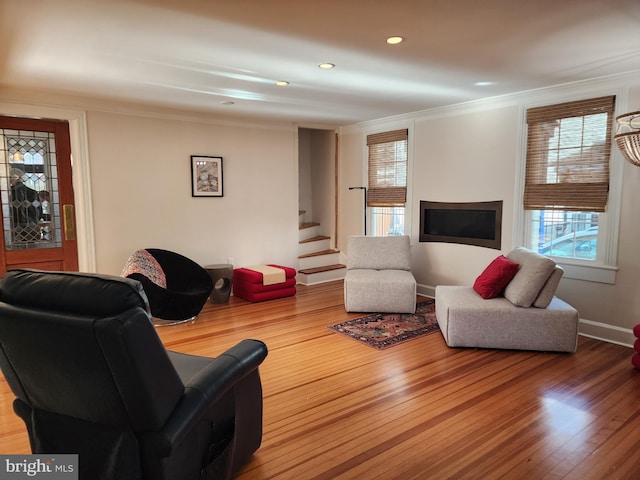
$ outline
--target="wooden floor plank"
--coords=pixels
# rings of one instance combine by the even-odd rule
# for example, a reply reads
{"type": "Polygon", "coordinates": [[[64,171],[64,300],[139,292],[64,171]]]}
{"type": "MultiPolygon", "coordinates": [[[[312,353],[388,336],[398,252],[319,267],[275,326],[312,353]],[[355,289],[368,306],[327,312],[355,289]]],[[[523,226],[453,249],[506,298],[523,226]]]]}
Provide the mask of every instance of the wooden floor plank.
{"type": "MultiPolygon", "coordinates": [[[[630,366],[631,349],[581,337],[575,354],[448,348],[439,332],[380,351],[328,330],[326,326],[361,316],[344,311],[341,281],[307,287],[299,286],[297,296],[254,304],[233,297],[224,305],[207,304],[196,322],[156,329],[167,348],[186,353],[215,356],[244,338],[259,338],[269,346],[269,355],[260,369],[264,393],[264,434],[262,446],[237,477],[242,480],[267,479],[526,479],[640,479],[640,373],[630,366]]],[[[29,449],[24,426],[11,410],[12,395],[2,377],[0,381],[0,453],[27,453],[29,449]]]]}

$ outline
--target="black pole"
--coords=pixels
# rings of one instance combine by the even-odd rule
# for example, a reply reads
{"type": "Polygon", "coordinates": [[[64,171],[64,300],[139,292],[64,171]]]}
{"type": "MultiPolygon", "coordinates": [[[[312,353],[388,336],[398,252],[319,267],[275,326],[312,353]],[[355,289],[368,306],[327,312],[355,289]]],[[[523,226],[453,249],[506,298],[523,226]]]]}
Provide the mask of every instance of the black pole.
{"type": "Polygon", "coordinates": [[[366,212],[367,204],[367,188],[362,186],[358,187],[349,187],[348,186],[349,190],[354,190],[358,189],[363,190],[363,192],[364,198],[363,196],[364,203],[363,207],[364,211],[364,234],[366,237],[367,233],[367,210],[366,212]]]}

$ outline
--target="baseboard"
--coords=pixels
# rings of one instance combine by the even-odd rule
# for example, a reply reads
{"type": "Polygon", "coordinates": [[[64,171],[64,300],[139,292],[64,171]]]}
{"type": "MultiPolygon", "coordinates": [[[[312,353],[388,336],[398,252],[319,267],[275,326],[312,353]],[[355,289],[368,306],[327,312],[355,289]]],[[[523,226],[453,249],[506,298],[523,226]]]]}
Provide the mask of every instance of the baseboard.
{"type": "Polygon", "coordinates": [[[632,329],[620,327],[599,322],[597,322],[585,319],[580,319],[579,324],[579,334],[583,336],[632,348],[636,339],[632,329]]]}
{"type": "Polygon", "coordinates": [[[435,287],[430,286],[426,285],[417,284],[417,294],[423,296],[429,297],[431,298],[435,298],[435,287]]]}
{"type": "MultiPolygon", "coordinates": [[[[579,335],[594,339],[627,347],[632,348],[636,339],[631,328],[625,328],[580,318],[578,327],[579,335]]],[[[427,285],[417,284],[417,294],[425,296],[435,298],[435,287],[427,285]]]]}

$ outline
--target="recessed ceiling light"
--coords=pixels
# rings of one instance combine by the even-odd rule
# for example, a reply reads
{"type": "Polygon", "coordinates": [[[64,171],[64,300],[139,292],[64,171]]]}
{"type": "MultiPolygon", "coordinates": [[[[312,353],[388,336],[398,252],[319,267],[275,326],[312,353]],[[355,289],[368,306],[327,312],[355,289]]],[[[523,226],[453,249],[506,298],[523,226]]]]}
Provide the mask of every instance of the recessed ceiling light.
{"type": "Polygon", "coordinates": [[[281,80],[282,81],[276,81],[275,84],[277,86],[288,86],[290,82],[281,80]]]}
{"type": "Polygon", "coordinates": [[[478,81],[480,82],[475,82],[474,85],[479,86],[488,86],[493,85],[494,82],[488,81],[478,81]]]}
{"type": "Polygon", "coordinates": [[[335,67],[335,64],[331,63],[322,63],[317,66],[322,69],[331,69],[335,67]]]}
{"type": "Polygon", "coordinates": [[[392,36],[388,38],[387,38],[386,42],[391,45],[395,45],[400,43],[403,42],[404,38],[400,36],[392,36]]]}

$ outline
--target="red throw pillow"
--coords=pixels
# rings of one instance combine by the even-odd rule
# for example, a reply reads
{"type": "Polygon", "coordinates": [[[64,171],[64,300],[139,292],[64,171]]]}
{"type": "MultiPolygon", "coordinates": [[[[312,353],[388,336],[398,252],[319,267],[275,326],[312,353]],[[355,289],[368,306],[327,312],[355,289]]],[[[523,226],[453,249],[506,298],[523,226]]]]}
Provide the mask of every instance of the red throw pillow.
{"type": "Polygon", "coordinates": [[[514,277],[518,270],[519,264],[513,262],[502,255],[493,260],[477,278],[472,288],[483,298],[486,299],[497,297],[514,277]]]}
{"type": "Polygon", "coordinates": [[[633,331],[636,338],[640,338],[640,324],[639,324],[634,327],[633,331]]]}

